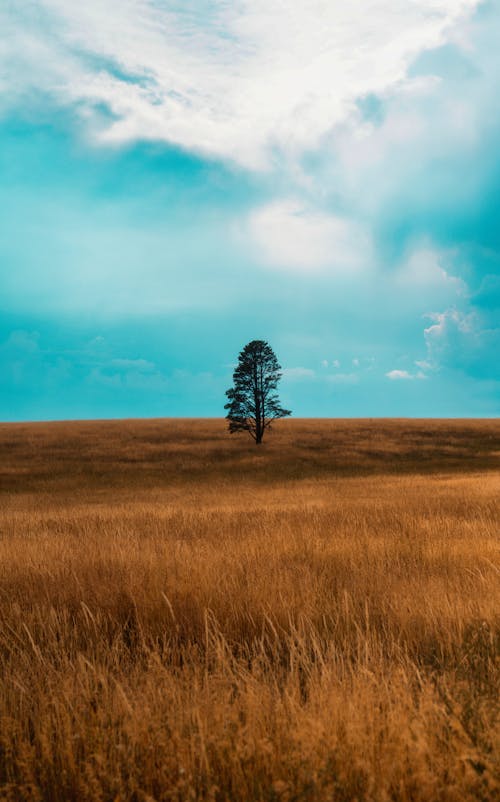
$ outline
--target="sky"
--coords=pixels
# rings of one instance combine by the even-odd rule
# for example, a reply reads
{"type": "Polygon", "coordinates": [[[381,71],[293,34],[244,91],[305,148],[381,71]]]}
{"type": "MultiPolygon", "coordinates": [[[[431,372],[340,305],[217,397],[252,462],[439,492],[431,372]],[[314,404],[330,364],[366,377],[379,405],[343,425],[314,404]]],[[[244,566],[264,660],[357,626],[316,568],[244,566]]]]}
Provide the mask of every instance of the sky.
{"type": "Polygon", "coordinates": [[[227,0],[41,0],[8,0],[0,5],[0,421],[221,415],[239,351],[252,339],[268,340],[283,367],[280,400],[298,416],[498,417],[500,403],[500,3],[467,0],[227,0]]]}

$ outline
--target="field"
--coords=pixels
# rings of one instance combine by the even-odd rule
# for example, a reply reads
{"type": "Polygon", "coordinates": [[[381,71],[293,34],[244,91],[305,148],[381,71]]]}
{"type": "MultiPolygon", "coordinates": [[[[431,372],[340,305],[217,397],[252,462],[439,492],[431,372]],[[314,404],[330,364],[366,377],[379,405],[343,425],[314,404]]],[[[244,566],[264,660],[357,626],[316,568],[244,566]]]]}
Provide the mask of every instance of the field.
{"type": "Polygon", "coordinates": [[[282,421],[257,448],[247,436],[227,435],[223,421],[138,421],[0,425],[0,800],[12,802],[138,802],[200,800],[236,802],[462,802],[499,799],[500,555],[500,421],[282,421]]]}

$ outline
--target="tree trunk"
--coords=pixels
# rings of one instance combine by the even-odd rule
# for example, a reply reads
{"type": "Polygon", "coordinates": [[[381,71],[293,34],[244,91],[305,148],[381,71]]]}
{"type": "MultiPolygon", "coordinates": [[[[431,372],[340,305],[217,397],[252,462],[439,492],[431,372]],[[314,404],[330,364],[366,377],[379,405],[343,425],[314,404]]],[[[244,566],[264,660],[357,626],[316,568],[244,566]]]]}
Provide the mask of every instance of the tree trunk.
{"type": "Polygon", "coordinates": [[[262,420],[261,399],[256,366],[254,366],[254,389],[253,391],[254,395],[255,417],[255,440],[257,445],[261,443],[263,434],[262,420]]]}

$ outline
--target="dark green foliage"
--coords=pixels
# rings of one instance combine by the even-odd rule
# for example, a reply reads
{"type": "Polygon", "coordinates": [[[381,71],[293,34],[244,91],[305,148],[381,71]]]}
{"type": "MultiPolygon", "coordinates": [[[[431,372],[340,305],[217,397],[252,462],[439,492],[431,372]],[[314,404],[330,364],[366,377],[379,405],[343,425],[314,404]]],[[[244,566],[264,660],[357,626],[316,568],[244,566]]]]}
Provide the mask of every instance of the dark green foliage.
{"type": "Polygon", "coordinates": [[[283,408],[276,393],[277,385],[281,377],[281,368],[273,351],[266,341],[254,340],[245,346],[239,355],[238,364],[233,375],[234,386],[225,392],[229,400],[225,407],[228,411],[226,417],[229,422],[229,431],[232,433],[240,431],[248,431],[257,444],[261,443],[265,429],[270,427],[273,420],[291,415],[291,411],[283,408]]]}

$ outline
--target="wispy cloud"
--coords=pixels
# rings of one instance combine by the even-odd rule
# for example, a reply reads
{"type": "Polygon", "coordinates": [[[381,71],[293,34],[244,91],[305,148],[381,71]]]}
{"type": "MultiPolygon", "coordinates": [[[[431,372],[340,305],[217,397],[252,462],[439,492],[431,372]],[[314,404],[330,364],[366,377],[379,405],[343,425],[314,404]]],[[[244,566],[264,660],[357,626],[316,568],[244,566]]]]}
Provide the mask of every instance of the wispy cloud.
{"type": "Polygon", "coordinates": [[[412,374],[406,370],[393,369],[385,374],[388,379],[393,380],[413,380],[417,379],[420,380],[425,379],[428,377],[421,371],[415,374],[412,374]]]}
{"type": "Polygon", "coordinates": [[[114,358],[111,363],[113,367],[122,370],[134,370],[143,373],[149,373],[155,370],[155,363],[141,358],[133,359],[114,358]]]}
{"type": "Polygon", "coordinates": [[[295,367],[287,368],[283,369],[282,374],[284,378],[294,380],[310,379],[315,377],[315,371],[311,369],[299,366],[300,367],[295,367]]]}
{"type": "Polygon", "coordinates": [[[71,3],[66,0],[42,0],[36,4],[8,4],[0,14],[3,37],[3,88],[10,94],[40,88],[65,103],[78,103],[83,113],[104,106],[112,117],[95,131],[103,141],[118,143],[138,139],[157,139],[255,168],[266,168],[275,153],[299,154],[318,145],[324,135],[349,114],[357,97],[385,91],[403,80],[409,63],[421,50],[439,45],[448,27],[476,6],[479,0],[372,0],[368,8],[362,0],[341,3],[301,0],[286,5],[279,0],[254,0],[230,4],[225,0],[181,4],[167,0],[88,0],[84,3],[71,3]]]}
{"type": "Polygon", "coordinates": [[[257,247],[259,258],[266,264],[279,268],[302,270],[316,270],[328,266],[332,271],[351,272],[370,265],[372,250],[370,237],[361,226],[352,221],[317,210],[313,210],[293,199],[285,199],[269,204],[254,211],[250,216],[248,223],[248,230],[251,238],[257,247]]]}
{"type": "Polygon", "coordinates": [[[425,289],[457,296],[463,296],[467,294],[467,286],[463,280],[448,273],[446,267],[453,268],[453,261],[458,255],[453,249],[449,251],[443,250],[441,251],[427,244],[413,248],[397,274],[396,282],[405,288],[412,290],[425,289]]]}
{"type": "Polygon", "coordinates": [[[335,384],[357,384],[359,381],[359,375],[356,373],[338,373],[336,374],[330,374],[327,378],[328,382],[335,384]]]}

